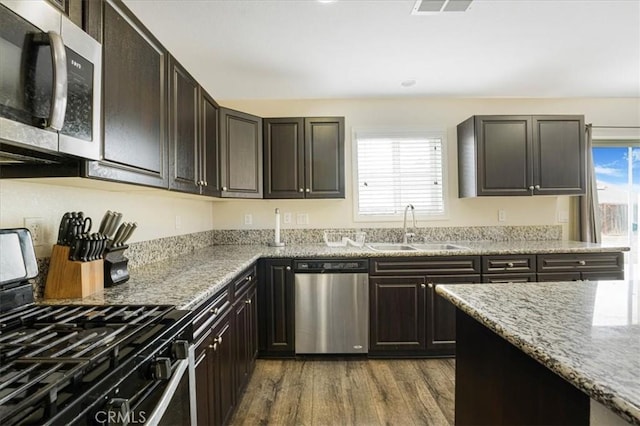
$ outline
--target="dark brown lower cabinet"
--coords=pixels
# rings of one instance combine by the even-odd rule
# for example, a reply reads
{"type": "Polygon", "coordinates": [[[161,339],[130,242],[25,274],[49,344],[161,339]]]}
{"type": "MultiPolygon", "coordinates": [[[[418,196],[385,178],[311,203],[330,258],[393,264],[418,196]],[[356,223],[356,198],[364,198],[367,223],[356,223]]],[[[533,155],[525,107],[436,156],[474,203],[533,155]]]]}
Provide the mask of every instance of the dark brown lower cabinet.
{"type": "Polygon", "coordinates": [[[295,355],[294,312],[294,278],[290,259],[264,259],[262,263],[260,275],[261,281],[258,287],[259,343],[259,352],[261,357],[286,357],[295,355]]]}
{"type": "Polygon", "coordinates": [[[441,284],[455,285],[458,284],[473,284],[481,282],[479,273],[478,275],[460,275],[433,277],[427,277],[426,320],[426,348],[429,354],[433,356],[438,355],[447,356],[455,355],[456,339],[456,326],[455,322],[456,310],[455,306],[434,292],[436,285],[441,284]]]}
{"type": "Polygon", "coordinates": [[[502,274],[487,274],[483,275],[482,280],[483,283],[511,283],[532,282],[536,282],[537,278],[535,273],[518,274],[518,273],[506,273],[502,274]]]}
{"type": "Polygon", "coordinates": [[[235,319],[236,343],[235,389],[239,401],[239,396],[246,385],[254,368],[257,354],[257,289],[254,280],[254,284],[236,299],[234,306],[235,319]]]}
{"type": "Polygon", "coordinates": [[[213,326],[197,344],[195,353],[196,363],[196,379],[197,413],[198,425],[220,425],[228,423],[234,408],[234,366],[235,348],[233,340],[234,330],[233,316],[227,311],[213,326]]]}
{"type": "Polygon", "coordinates": [[[390,352],[421,351],[425,350],[425,303],[426,281],[424,276],[394,276],[390,277],[370,277],[370,333],[369,352],[374,354],[378,351],[382,354],[390,352]]]}

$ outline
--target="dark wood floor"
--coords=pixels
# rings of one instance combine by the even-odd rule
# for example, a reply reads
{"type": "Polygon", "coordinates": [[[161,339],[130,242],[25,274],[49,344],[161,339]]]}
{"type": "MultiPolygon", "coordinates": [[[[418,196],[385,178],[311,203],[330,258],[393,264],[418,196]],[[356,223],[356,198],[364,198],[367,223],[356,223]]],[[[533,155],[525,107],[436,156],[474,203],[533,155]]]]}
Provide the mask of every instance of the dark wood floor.
{"type": "Polygon", "coordinates": [[[309,359],[293,360],[258,360],[255,370],[231,423],[237,425],[453,425],[454,409],[454,359],[423,360],[309,359]]]}

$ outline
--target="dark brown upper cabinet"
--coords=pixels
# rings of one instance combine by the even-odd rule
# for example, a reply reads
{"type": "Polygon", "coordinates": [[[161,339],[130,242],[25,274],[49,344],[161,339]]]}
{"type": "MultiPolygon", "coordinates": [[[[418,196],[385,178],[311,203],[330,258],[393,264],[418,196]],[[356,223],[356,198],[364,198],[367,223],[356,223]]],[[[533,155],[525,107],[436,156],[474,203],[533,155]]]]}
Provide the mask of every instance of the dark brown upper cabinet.
{"type": "Polygon", "coordinates": [[[586,167],[586,154],[584,134],[584,117],[580,115],[510,116],[474,116],[458,125],[458,161],[459,197],[529,195],[579,195],[585,193],[586,167]]]}
{"type": "Polygon", "coordinates": [[[233,198],[262,198],[263,189],[262,140],[262,118],[256,116],[226,108],[220,108],[220,158],[221,196],[233,198]]]}
{"type": "Polygon", "coordinates": [[[84,29],[83,23],[83,6],[84,0],[46,0],[51,4],[62,11],[73,23],[79,27],[84,29]]]}
{"type": "Polygon", "coordinates": [[[264,198],[288,199],[301,198],[345,198],[344,157],[344,117],[323,117],[321,118],[270,118],[264,120],[264,198]]]}
{"type": "Polygon", "coordinates": [[[199,85],[196,80],[170,55],[169,62],[169,189],[193,193],[209,195],[219,195],[218,164],[218,139],[217,135],[219,106],[199,85]]]}
{"type": "Polygon", "coordinates": [[[168,188],[167,145],[167,51],[128,9],[119,1],[108,0],[103,2],[90,2],[88,32],[103,44],[103,148],[101,161],[86,162],[83,175],[88,177],[164,188],[168,188]]]}

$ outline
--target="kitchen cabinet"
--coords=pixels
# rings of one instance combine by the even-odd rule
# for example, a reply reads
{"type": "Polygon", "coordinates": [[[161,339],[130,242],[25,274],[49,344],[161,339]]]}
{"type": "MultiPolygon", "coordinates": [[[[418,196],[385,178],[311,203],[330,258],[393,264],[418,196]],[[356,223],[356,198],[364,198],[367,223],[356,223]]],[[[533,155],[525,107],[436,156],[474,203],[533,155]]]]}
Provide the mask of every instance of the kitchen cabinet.
{"type": "Polygon", "coordinates": [[[235,327],[237,335],[235,339],[236,344],[235,389],[238,400],[254,369],[258,346],[257,339],[257,283],[255,269],[252,267],[235,282],[234,286],[235,290],[234,303],[235,327]]]}
{"type": "Polygon", "coordinates": [[[401,352],[424,351],[426,345],[425,336],[425,300],[426,278],[422,276],[403,276],[387,277],[371,277],[369,281],[370,285],[370,326],[369,353],[382,352],[401,352]]]}
{"type": "Polygon", "coordinates": [[[195,346],[195,377],[197,418],[199,425],[224,424],[230,417],[234,407],[234,363],[235,351],[233,339],[234,327],[229,289],[225,288],[209,301],[196,311],[193,323],[195,346]]]}
{"type": "Polygon", "coordinates": [[[281,357],[294,356],[295,352],[294,305],[294,277],[290,259],[264,259],[261,264],[260,277],[261,282],[258,288],[259,342],[259,354],[263,357],[281,357]]]}
{"type": "Polygon", "coordinates": [[[344,117],[308,117],[306,118],[269,118],[264,120],[264,198],[345,198],[344,145],[344,117]]]}
{"type": "Polygon", "coordinates": [[[60,10],[76,25],[81,28],[83,28],[83,0],[46,0],[51,4],[60,10]]]}
{"type": "Polygon", "coordinates": [[[435,285],[443,283],[477,283],[481,282],[480,267],[480,256],[436,256],[432,257],[406,257],[370,259],[370,356],[449,356],[455,353],[455,308],[435,293],[435,285]]]}
{"type": "Polygon", "coordinates": [[[580,115],[508,116],[473,116],[458,125],[458,157],[459,197],[523,195],[580,195],[585,193],[586,165],[586,152],[584,134],[584,117],[580,115]]]}
{"type": "Polygon", "coordinates": [[[168,52],[121,1],[107,0],[102,2],[88,2],[88,32],[102,43],[103,53],[103,139],[102,160],[85,162],[82,174],[86,177],[164,188],[168,188],[167,158],[168,154],[167,133],[167,72],[168,52]]]}
{"type": "Polygon", "coordinates": [[[240,198],[262,198],[263,191],[262,136],[262,119],[256,116],[226,108],[220,108],[220,157],[221,197],[240,198]]]}
{"type": "Polygon", "coordinates": [[[195,79],[170,55],[169,63],[169,189],[205,195],[219,195],[218,160],[218,120],[219,106],[199,85],[195,79]]]}
{"type": "Polygon", "coordinates": [[[520,254],[518,255],[494,255],[482,256],[481,260],[482,266],[482,282],[487,283],[505,283],[528,282],[536,281],[536,254],[520,254]]]}
{"type": "Polygon", "coordinates": [[[450,356],[455,354],[456,328],[455,320],[456,314],[456,307],[436,293],[435,290],[436,285],[441,284],[453,285],[460,284],[474,284],[480,282],[480,275],[461,275],[433,276],[427,277],[426,308],[426,348],[429,355],[434,356],[450,356]]]}
{"type": "Polygon", "coordinates": [[[615,280],[624,279],[624,256],[622,252],[603,253],[565,253],[543,254],[537,255],[537,281],[563,281],[586,280],[615,280]]]}

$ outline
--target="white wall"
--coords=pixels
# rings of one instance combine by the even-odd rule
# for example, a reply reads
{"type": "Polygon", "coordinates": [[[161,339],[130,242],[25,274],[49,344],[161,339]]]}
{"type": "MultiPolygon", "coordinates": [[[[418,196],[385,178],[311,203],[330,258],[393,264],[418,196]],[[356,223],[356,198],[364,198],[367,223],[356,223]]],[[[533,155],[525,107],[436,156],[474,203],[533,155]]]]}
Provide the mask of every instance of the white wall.
{"type": "Polygon", "coordinates": [[[92,230],[97,232],[101,219],[107,210],[117,211],[123,213],[123,221],[138,223],[138,227],[128,242],[134,242],[169,236],[212,230],[212,210],[214,203],[206,200],[174,194],[167,191],[152,190],[128,185],[112,185],[85,179],[41,179],[36,180],[0,180],[0,228],[23,227],[25,217],[43,218],[45,228],[43,245],[35,248],[38,256],[48,256],[56,240],[60,218],[66,211],[82,211],[95,221],[92,230]],[[180,216],[180,228],[176,229],[176,216],[180,216]]]}
{"type": "MultiPolygon", "coordinates": [[[[346,200],[283,200],[233,201],[217,204],[214,209],[214,225],[215,229],[238,228],[268,228],[273,226],[273,212],[276,207],[293,214],[293,223],[283,227],[303,227],[295,224],[296,213],[309,213],[310,228],[337,227],[400,226],[398,222],[368,223],[353,222],[352,129],[380,127],[385,128],[419,127],[445,130],[447,135],[448,165],[446,172],[448,180],[449,219],[420,223],[429,226],[507,225],[545,225],[558,224],[558,214],[569,213],[569,197],[493,197],[469,199],[458,199],[457,194],[457,170],[456,125],[472,115],[485,114],[584,114],[587,123],[591,122],[595,125],[640,125],[640,100],[636,99],[458,99],[407,98],[399,99],[321,100],[221,101],[222,105],[266,117],[345,115],[346,173],[346,200]],[[498,222],[498,209],[505,209],[507,217],[506,222],[498,222]],[[253,225],[245,226],[243,222],[245,214],[253,214],[253,225]]],[[[568,233],[568,226],[563,223],[565,239],[568,233]]]]}
{"type": "Polygon", "coordinates": [[[23,217],[42,217],[45,222],[45,245],[38,250],[46,255],[56,238],[58,222],[63,212],[81,210],[98,221],[107,209],[121,211],[127,221],[136,221],[140,224],[131,242],[215,229],[266,228],[273,227],[273,209],[278,207],[285,212],[298,213],[309,213],[310,227],[345,227],[400,226],[400,223],[354,223],[352,218],[351,137],[352,128],[379,126],[386,127],[414,126],[444,128],[448,139],[449,219],[425,224],[429,226],[506,225],[541,225],[556,224],[558,211],[568,211],[569,197],[513,197],[457,199],[456,135],[454,126],[473,114],[563,114],[585,114],[586,121],[598,125],[640,125],[640,99],[404,99],[317,100],[279,101],[221,101],[222,105],[236,108],[265,117],[341,115],[346,117],[346,132],[347,200],[211,200],[132,186],[107,184],[86,179],[0,180],[0,228],[23,226],[23,217]],[[253,214],[253,226],[243,226],[244,213],[253,214]],[[497,209],[506,209],[507,221],[498,223],[497,209]],[[181,216],[181,227],[176,229],[174,216],[181,216]]]}

